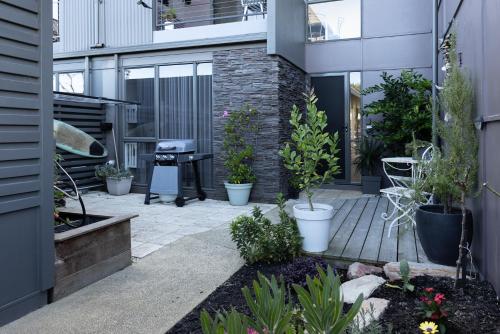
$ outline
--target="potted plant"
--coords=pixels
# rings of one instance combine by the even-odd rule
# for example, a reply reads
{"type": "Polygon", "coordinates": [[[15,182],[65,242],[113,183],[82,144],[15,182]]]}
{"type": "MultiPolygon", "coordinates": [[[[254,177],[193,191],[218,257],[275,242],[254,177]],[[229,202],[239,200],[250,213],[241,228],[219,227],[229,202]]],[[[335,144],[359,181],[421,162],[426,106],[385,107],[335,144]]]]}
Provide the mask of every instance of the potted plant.
{"type": "Polygon", "coordinates": [[[378,167],[380,163],[380,159],[384,151],[384,147],[382,143],[372,138],[365,136],[359,143],[357,149],[357,156],[354,163],[362,176],[362,188],[363,194],[380,194],[380,189],[382,177],[380,175],[376,175],[378,167]]]}
{"type": "Polygon", "coordinates": [[[177,11],[175,8],[171,7],[169,7],[166,11],[161,14],[161,18],[163,19],[163,25],[164,29],[174,29],[174,27],[173,23],[175,23],[177,16],[177,11]]]}
{"type": "Polygon", "coordinates": [[[106,164],[102,166],[96,166],[95,175],[99,178],[106,181],[107,188],[108,194],[119,196],[128,194],[130,191],[133,177],[128,169],[122,169],[116,168],[110,164],[106,164]]]}
{"type": "Polygon", "coordinates": [[[256,178],[252,168],[252,164],[254,157],[254,147],[250,142],[255,142],[258,130],[257,113],[255,109],[248,106],[243,106],[240,110],[233,112],[224,111],[223,117],[227,120],[224,127],[225,135],[223,143],[223,147],[225,160],[224,164],[228,171],[228,180],[224,184],[228,194],[230,204],[236,206],[242,206],[248,204],[251,191],[256,178]]]}
{"type": "Polygon", "coordinates": [[[443,150],[435,152],[433,160],[430,164],[427,179],[434,194],[441,201],[441,205],[431,205],[421,206],[416,213],[417,229],[422,246],[429,259],[434,262],[450,265],[456,263],[457,269],[457,283],[460,267],[465,266],[464,259],[465,253],[464,249],[469,246],[472,241],[472,214],[466,207],[466,197],[472,193],[474,188],[478,169],[478,140],[473,121],[473,90],[470,81],[459,67],[455,50],[456,38],[453,33],[449,40],[449,63],[448,70],[440,96],[440,101],[445,113],[445,120],[439,122],[438,127],[439,134],[445,143],[443,150]],[[458,204],[459,208],[452,206],[458,204]]]}
{"type": "Polygon", "coordinates": [[[290,123],[292,127],[291,141],[285,144],[284,148],[279,152],[284,162],[284,166],[292,173],[292,184],[305,193],[308,202],[294,205],[293,210],[303,241],[303,249],[307,252],[322,252],[328,248],[330,233],[330,223],[334,213],[332,205],[313,203],[312,198],[314,189],[331,180],[339,170],[338,159],[338,133],[332,134],[326,131],[327,125],[327,117],[324,111],[318,111],[316,106],[317,98],[312,90],[306,97],[306,111],[305,120],[298,107],[294,105],[292,109],[290,123]]]}

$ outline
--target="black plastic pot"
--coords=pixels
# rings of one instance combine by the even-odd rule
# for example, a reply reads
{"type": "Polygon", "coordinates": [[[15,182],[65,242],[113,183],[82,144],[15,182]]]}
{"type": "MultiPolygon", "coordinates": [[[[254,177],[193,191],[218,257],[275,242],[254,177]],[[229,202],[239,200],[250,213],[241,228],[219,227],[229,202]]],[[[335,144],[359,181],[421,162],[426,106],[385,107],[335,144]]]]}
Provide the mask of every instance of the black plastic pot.
{"type": "Polygon", "coordinates": [[[362,190],[363,194],[379,194],[380,192],[381,180],[381,176],[362,176],[362,190]]]}
{"type": "MultiPolygon", "coordinates": [[[[450,214],[443,214],[443,205],[426,205],[418,207],[416,213],[417,232],[423,249],[427,257],[431,262],[444,265],[454,266],[459,256],[459,246],[461,235],[461,227],[462,215],[460,209],[454,207],[450,214]]],[[[467,231],[466,240],[470,245],[472,241],[473,231],[473,218],[471,212],[467,209],[466,223],[467,231]]]]}

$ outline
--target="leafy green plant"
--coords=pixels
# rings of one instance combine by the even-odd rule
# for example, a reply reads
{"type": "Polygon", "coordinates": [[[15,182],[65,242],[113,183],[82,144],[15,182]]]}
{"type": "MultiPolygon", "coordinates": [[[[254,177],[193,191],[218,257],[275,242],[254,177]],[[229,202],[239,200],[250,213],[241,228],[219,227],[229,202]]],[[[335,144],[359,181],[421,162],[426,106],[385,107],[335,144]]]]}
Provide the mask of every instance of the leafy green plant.
{"type": "Polygon", "coordinates": [[[365,115],[373,115],[377,117],[370,122],[371,128],[369,134],[382,141],[393,154],[400,154],[404,153],[404,145],[412,141],[412,133],[415,133],[416,139],[430,141],[432,134],[432,117],[431,102],[430,98],[432,86],[432,82],[412,70],[405,70],[401,72],[400,76],[396,77],[385,72],[381,75],[382,83],[370,87],[362,91],[362,95],[368,95],[376,93],[383,93],[384,97],[365,106],[364,111],[365,115]]]}
{"type": "Polygon", "coordinates": [[[288,333],[291,328],[291,321],[293,314],[291,305],[286,302],[286,290],[282,281],[280,285],[273,274],[270,281],[262,274],[258,272],[258,282],[253,280],[253,296],[248,287],[245,286],[242,290],[244,296],[247,304],[254,318],[249,321],[252,328],[260,333],[288,333]]]}
{"type": "Polygon", "coordinates": [[[231,224],[231,233],[232,239],[236,244],[241,256],[249,263],[262,262],[277,262],[284,261],[299,255],[301,250],[302,240],[297,225],[296,220],[288,215],[285,210],[284,199],[282,195],[278,197],[279,216],[281,220],[279,224],[273,224],[268,218],[264,217],[260,208],[256,207],[253,210],[252,216],[241,216],[235,219],[231,224]]]}
{"type": "Polygon", "coordinates": [[[131,172],[127,169],[121,169],[119,170],[113,166],[108,164],[103,165],[95,167],[95,174],[97,178],[104,180],[107,178],[117,178],[119,179],[128,178],[132,176],[131,172]]]}
{"type": "Polygon", "coordinates": [[[459,246],[459,257],[457,261],[457,268],[455,284],[457,286],[465,280],[465,271],[461,281],[459,278],[463,260],[467,233],[466,224],[466,197],[472,194],[476,183],[479,165],[478,160],[478,139],[473,120],[474,104],[474,95],[471,82],[467,75],[463,72],[458,63],[456,49],[456,36],[453,32],[449,38],[449,49],[448,55],[449,59],[448,70],[440,96],[440,102],[445,114],[445,120],[438,122],[438,132],[445,144],[443,149],[434,162],[431,178],[431,182],[436,191],[442,192],[439,196],[445,204],[445,211],[450,210],[453,203],[458,202],[462,211],[461,238],[459,246]],[[444,184],[448,183],[448,191],[444,184]]]}
{"type": "Polygon", "coordinates": [[[299,301],[303,309],[303,315],[305,323],[305,330],[310,334],[332,334],[343,333],[348,327],[360,310],[363,297],[361,294],[346,314],[343,314],[343,300],[340,285],[340,278],[334,274],[332,268],[329,266],[326,273],[320,268],[318,268],[319,277],[312,278],[307,276],[307,290],[299,285],[292,285],[298,296],[299,301]]]}
{"type": "Polygon", "coordinates": [[[439,329],[439,333],[446,333],[446,326],[445,324],[449,313],[447,308],[445,304],[446,299],[444,294],[440,293],[435,293],[434,288],[424,288],[424,289],[420,298],[421,303],[419,307],[421,315],[426,319],[428,319],[437,322],[439,329]]]}
{"type": "Polygon", "coordinates": [[[300,190],[305,192],[308,200],[310,211],[314,210],[312,199],[313,194],[312,190],[331,180],[340,170],[338,163],[338,133],[331,134],[326,130],[327,124],[327,117],[324,111],[319,111],[316,106],[317,100],[313,90],[305,96],[307,110],[304,121],[301,111],[295,104],[292,109],[290,123],[292,127],[291,141],[286,143],[284,147],[279,153],[283,159],[284,165],[292,174],[292,184],[300,190]]]}
{"type": "Polygon", "coordinates": [[[392,288],[400,289],[404,292],[408,291],[413,292],[415,288],[415,286],[410,283],[410,276],[411,270],[410,272],[410,267],[407,261],[408,260],[401,260],[400,263],[400,271],[399,271],[401,278],[402,282],[402,286],[387,283],[386,286],[392,288]]]}
{"type": "Polygon", "coordinates": [[[392,324],[388,324],[386,329],[377,321],[375,317],[375,310],[374,306],[370,302],[370,309],[366,310],[361,308],[358,314],[353,321],[349,327],[347,333],[352,334],[393,334],[393,329],[392,324]]]}
{"type": "Polygon", "coordinates": [[[225,160],[224,164],[229,173],[228,178],[228,182],[232,184],[236,184],[255,183],[256,177],[252,168],[252,164],[254,157],[254,148],[253,143],[256,142],[259,129],[258,124],[258,114],[256,110],[247,105],[237,111],[231,112],[225,111],[223,117],[227,119],[224,127],[225,133],[223,144],[223,148],[225,160]]]}
{"type": "Polygon", "coordinates": [[[339,277],[334,274],[332,268],[328,266],[327,273],[318,267],[319,277],[312,279],[307,275],[307,289],[297,285],[292,286],[297,293],[300,304],[295,306],[286,297],[286,290],[284,284],[272,276],[270,280],[258,273],[258,281],[253,281],[253,294],[247,286],[242,289],[243,294],[251,312],[251,317],[241,314],[234,310],[227,312],[219,312],[212,319],[206,310],[202,311],[200,317],[203,334],[302,334],[306,332],[310,334],[337,334],[344,333],[360,309],[363,297],[360,295],[348,312],[344,314],[339,277]]]}
{"type": "Polygon", "coordinates": [[[357,156],[354,161],[354,163],[359,172],[363,175],[368,174],[366,175],[372,176],[376,174],[378,166],[380,165],[380,160],[384,152],[385,148],[381,142],[370,137],[364,136],[357,146],[357,156]]]}

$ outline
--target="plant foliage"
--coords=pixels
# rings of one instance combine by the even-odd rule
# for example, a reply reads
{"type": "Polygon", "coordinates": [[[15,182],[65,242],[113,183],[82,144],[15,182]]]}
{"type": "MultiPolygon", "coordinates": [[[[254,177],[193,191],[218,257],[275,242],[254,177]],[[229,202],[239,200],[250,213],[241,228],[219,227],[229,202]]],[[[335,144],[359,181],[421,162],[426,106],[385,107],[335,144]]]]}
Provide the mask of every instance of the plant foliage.
{"type": "Polygon", "coordinates": [[[322,184],[331,180],[340,170],[338,163],[338,133],[332,134],[326,131],[327,123],[327,117],[324,111],[319,111],[316,106],[317,98],[312,90],[305,98],[307,111],[305,119],[297,106],[293,105],[290,123],[292,127],[291,141],[285,144],[285,146],[279,153],[283,159],[285,167],[292,172],[292,182],[299,190],[304,191],[307,196],[310,210],[314,210],[312,199],[313,194],[312,190],[318,187],[322,184]]]}
{"type": "Polygon", "coordinates": [[[318,277],[312,279],[308,275],[306,288],[299,285],[292,286],[298,295],[299,305],[294,305],[289,298],[286,298],[286,291],[283,281],[279,282],[273,275],[270,280],[258,273],[258,281],[254,281],[252,291],[247,287],[242,288],[242,292],[251,312],[250,316],[241,314],[234,310],[227,312],[218,312],[212,319],[205,309],[200,316],[203,334],[238,334],[242,333],[249,334],[339,334],[345,332],[361,308],[362,298],[361,294],[351,308],[344,315],[342,296],[339,277],[335,275],[331,267],[325,271],[318,267],[318,277]]]}
{"type": "Polygon", "coordinates": [[[105,164],[105,165],[95,167],[95,174],[97,178],[104,180],[107,178],[117,178],[119,179],[128,178],[132,176],[131,172],[127,169],[123,169],[123,168],[119,170],[115,167],[114,166],[109,164],[105,164]]]}
{"type": "Polygon", "coordinates": [[[231,233],[232,239],[236,244],[241,256],[249,263],[262,262],[281,262],[295,257],[299,255],[301,251],[302,241],[297,225],[296,220],[287,214],[284,207],[284,198],[280,195],[278,201],[280,223],[274,225],[268,218],[264,217],[260,208],[256,207],[253,210],[252,216],[241,216],[235,219],[231,224],[231,233]]]}
{"type": "Polygon", "coordinates": [[[380,160],[383,154],[385,149],[383,144],[379,141],[370,137],[364,136],[359,143],[357,147],[357,156],[354,161],[355,166],[361,174],[366,175],[365,173],[370,176],[376,175],[378,168],[380,164],[380,160]]]}
{"type": "Polygon", "coordinates": [[[254,183],[256,178],[252,168],[252,164],[254,157],[254,148],[253,144],[256,141],[259,129],[258,124],[258,115],[257,110],[247,105],[237,111],[231,112],[225,111],[223,117],[227,119],[224,127],[225,135],[223,143],[223,147],[225,160],[224,164],[229,173],[228,178],[228,182],[232,184],[237,184],[254,183]]]}
{"type": "Polygon", "coordinates": [[[401,72],[400,76],[396,77],[385,72],[381,75],[382,83],[375,85],[364,90],[361,94],[366,95],[377,93],[383,93],[384,97],[365,106],[364,113],[367,115],[377,116],[370,122],[372,127],[369,131],[370,135],[383,142],[393,154],[400,154],[404,153],[404,145],[412,141],[412,133],[415,134],[416,139],[430,141],[432,136],[432,112],[430,96],[431,95],[432,83],[421,75],[411,70],[405,70],[401,72]]]}
{"type": "Polygon", "coordinates": [[[305,325],[305,330],[310,334],[331,334],[344,333],[359,311],[363,299],[362,295],[359,296],[348,312],[344,315],[343,308],[343,299],[340,284],[340,278],[334,274],[332,268],[328,267],[326,274],[321,268],[318,268],[319,277],[312,278],[307,276],[307,289],[295,284],[293,287],[298,296],[300,304],[303,308],[303,314],[305,325]]]}

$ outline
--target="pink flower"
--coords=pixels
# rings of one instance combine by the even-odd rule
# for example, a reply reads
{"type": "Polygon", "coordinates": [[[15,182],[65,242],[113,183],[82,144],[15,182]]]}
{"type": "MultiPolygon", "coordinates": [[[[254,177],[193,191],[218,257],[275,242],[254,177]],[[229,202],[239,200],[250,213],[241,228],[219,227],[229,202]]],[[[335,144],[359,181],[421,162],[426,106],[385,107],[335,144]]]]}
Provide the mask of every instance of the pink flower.
{"type": "Polygon", "coordinates": [[[441,304],[444,299],[445,301],[445,297],[444,295],[445,294],[439,293],[434,297],[434,301],[439,305],[441,304]]]}
{"type": "Polygon", "coordinates": [[[259,334],[256,330],[252,328],[248,328],[247,330],[247,334],[259,334]]]}
{"type": "Polygon", "coordinates": [[[432,288],[425,288],[424,290],[429,293],[432,293],[434,290],[434,288],[430,287],[432,288]]]}
{"type": "Polygon", "coordinates": [[[224,110],[223,115],[224,119],[225,118],[229,117],[230,114],[229,114],[228,110],[224,110]]]}

